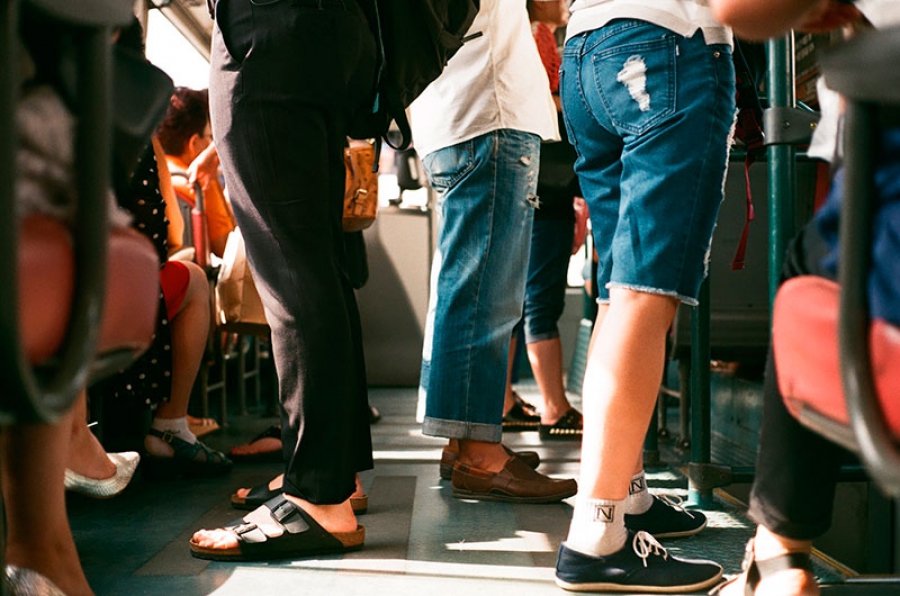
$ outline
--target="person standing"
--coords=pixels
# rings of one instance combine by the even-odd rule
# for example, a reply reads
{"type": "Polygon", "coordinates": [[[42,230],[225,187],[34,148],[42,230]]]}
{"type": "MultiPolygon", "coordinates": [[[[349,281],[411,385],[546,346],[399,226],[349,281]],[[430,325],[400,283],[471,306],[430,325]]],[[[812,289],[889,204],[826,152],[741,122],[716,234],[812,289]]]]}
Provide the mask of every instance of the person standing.
{"type": "Polygon", "coordinates": [[[453,494],[457,497],[532,503],[555,502],[575,494],[575,480],[555,480],[533,470],[539,461],[534,452],[520,458],[501,445],[502,421],[509,343],[514,325],[521,318],[538,172],[541,139],[559,139],[555,111],[546,76],[532,36],[525,4],[519,0],[483,0],[463,46],[440,75],[410,107],[413,138],[432,188],[436,191],[439,220],[438,244],[433,263],[420,384],[425,400],[424,434],[451,439],[442,456],[442,468],[450,472],[453,494]]]}
{"type": "Polygon", "coordinates": [[[355,474],[373,466],[366,379],[358,309],[347,271],[341,221],[345,176],[342,154],[352,117],[373,94],[377,48],[365,12],[356,0],[300,0],[260,3],[239,0],[216,1],[210,88],[212,129],[236,219],[244,237],[248,259],[272,332],[272,346],[279,383],[284,470],[283,491],[251,513],[236,527],[197,531],[190,542],[193,557],[232,560],[308,556],[362,547],[366,529],[358,524],[349,501],[356,487],[355,474]]]}
{"type": "Polygon", "coordinates": [[[583,387],[584,426],[579,490],[567,539],[561,544],[556,574],[557,585],[570,590],[651,591],[680,592],[700,590],[719,581],[722,571],[717,563],[677,559],[655,539],[696,534],[707,524],[703,513],[686,511],[649,494],[641,460],[642,445],[657,397],[665,358],[665,341],[679,302],[694,306],[706,270],[712,235],[721,202],[735,111],[735,86],[731,31],[716,21],[705,2],[685,0],[577,0],[572,6],[560,76],[563,115],[578,156],[575,167],[588,206],[597,253],[599,305],[583,387]]]}

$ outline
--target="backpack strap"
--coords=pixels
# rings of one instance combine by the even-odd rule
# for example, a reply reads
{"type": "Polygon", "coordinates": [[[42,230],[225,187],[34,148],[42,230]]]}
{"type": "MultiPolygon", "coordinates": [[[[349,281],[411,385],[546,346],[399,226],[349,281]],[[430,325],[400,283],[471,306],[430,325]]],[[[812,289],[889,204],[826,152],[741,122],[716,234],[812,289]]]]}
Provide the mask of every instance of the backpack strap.
{"type": "Polygon", "coordinates": [[[747,147],[744,163],[744,171],[746,190],[746,212],[744,228],[731,264],[731,270],[744,269],[746,249],[749,236],[750,222],[755,219],[749,170],[764,150],[764,135],[761,120],[762,110],[757,93],[757,86],[740,42],[736,38],[733,55],[736,78],[736,102],[738,113],[735,129],[735,135],[747,147]]]}

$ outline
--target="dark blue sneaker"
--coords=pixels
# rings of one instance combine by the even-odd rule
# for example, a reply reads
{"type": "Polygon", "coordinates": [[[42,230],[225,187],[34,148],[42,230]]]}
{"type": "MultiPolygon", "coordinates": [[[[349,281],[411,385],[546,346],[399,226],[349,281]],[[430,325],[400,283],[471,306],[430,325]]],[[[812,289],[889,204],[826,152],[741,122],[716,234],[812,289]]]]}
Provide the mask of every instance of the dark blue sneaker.
{"type": "Polygon", "coordinates": [[[645,532],[635,533],[629,530],[629,539],[621,550],[606,556],[590,556],[570,549],[563,543],[560,547],[556,570],[556,582],[558,586],[571,591],[676,593],[695,592],[713,586],[721,580],[722,568],[717,564],[709,561],[685,560],[672,556],[650,535],[645,532]]]}
{"type": "Polygon", "coordinates": [[[699,511],[689,511],[682,508],[680,500],[676,501],[671,497],[664,495],[660,497],[653,494],[653,502],[649,510],[642,514],[624,515],[625,524],[628,529],[637,532],[648,532],[658,539],[684,537],[697,534],[707,526],[707,517],[699,511]]]}

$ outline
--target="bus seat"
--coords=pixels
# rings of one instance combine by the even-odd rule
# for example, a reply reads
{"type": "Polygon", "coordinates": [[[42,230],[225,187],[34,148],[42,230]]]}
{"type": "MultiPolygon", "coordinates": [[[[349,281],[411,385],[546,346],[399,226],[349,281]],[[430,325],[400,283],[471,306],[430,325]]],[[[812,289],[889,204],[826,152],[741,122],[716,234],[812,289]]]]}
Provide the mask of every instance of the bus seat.
{"type": "MultiPolygon", "coordinates": [[[[773,346],[778,372],[779,387],[789,410],[801,423],[853,451],[858,451],[857,441],[852,429],[840,377],[838,337],[839,284],[818,276],[800,276],[787,281],[777,292],[773,314],[773,346]]],[[[900,441],[900,400],[895,399],[900,393],[900,329],[883,320],[872,320],[869,332],[869,344],[872,368],[881,410],[895,439],[900,441]]]]}
{"type": "Polygon", "coordinates": [[[865,31],[821,58],[822,71],[829,86],[846,98],[843,135],[845,172],[840,228],[839,283],[799,278],[786,282],[776,295],[776,311],[773,330],[775,356],[780,378],[798,379],[781,386],[789,408],[801,401],[800,421],[808,425],[813,411],[814,429],[857,452],[874,482],[889,496],[900,497],[900,392],[900,328],[869,318],[867,289],[872,255],[872,227],[876,190],[874,169],[879,133],[885,127],[900,127],[900,72],[895,65],[900,53],[900,26],[878,31],[865,31]],[[823,358],[817,364],[804,358],[823,358]]]}
{"type": "MultiPolygon", "coordinates": [[[[143,116],[136,121],[119,117],[112,103],[113,76],[117,76],[130,63],[112,59],[111,28],[129,23],[134,16],[132,3],[119,0],[88,0],[76,4],[62,0],[29,0],[28,4],[72,30],[76,42],[69,50],[77,67],[61,85],[73,85],[76,101],[75,186],[78,202],[73,225],[67,229],[45,218],[18,220],[15,215],[17,135],[0,135],[0,255],[0,305],[0,370],[7,387],[0,401],[0,425],[53,421],[66,412],[87,381],[107,368],[96,359],[99,352],[111,357],[101,361],[118,368],[149,342],[158,296],[158,261],[151,245],[131,232],[110,232],[107,213],[110,187],[113,124],[131,136],[139,135],[146,142],[155,123],[150,115],[160,114],[172,87],[171,79],[145,61],[130,62],[145,73],[133,79],[140,84],[131,106],[143,116]],[[155,304],[143,306],[144,299],[152,299],[155,304]],[[104,314],[104,301],[113,307],[104,314]]],[[[5,65],[0,76],[0,130],[14,130],[19,88],[20,45],[16,40],[24,1],[3,2],[0,12],[0,63],[5,65]]]]}
{"type": "MultiPolygon", "coordinates": [[[[46,365],[62,346],[71,312],[75,280],[75,262],[71,238],[67,229],[55,219],[40,215],[30,215],[22,221],[18,262],[19,322],[26,358],[31,365],[46,365]]],[[[92,366],[91,378],[96,378],[120,368],[123,360],[128,363],[148,347],[154,331],[158,297],[158,258],[149,240],[131,228],[112,232],[109,239],[108,280],[105,289],[104,310],[97,347],[97,359],[92,366]]]]}

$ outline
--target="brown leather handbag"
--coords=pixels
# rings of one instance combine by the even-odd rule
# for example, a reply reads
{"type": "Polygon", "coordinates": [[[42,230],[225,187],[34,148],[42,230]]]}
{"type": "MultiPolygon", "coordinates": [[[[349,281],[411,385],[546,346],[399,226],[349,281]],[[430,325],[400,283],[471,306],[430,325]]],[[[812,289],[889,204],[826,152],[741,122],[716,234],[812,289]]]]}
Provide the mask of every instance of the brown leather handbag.
{"type": "Polygon", "coordinates": [[[374,171],[375,157],[375,149],[372,143],[366,142],[361,143],[352,141],[350,146],[344,149],[344,158],[346,174],[343,216],[343,231],[348,232],[353,232],[365,229],[372,225],[376,218],[378,203],[378,173],[374,171]]]}

